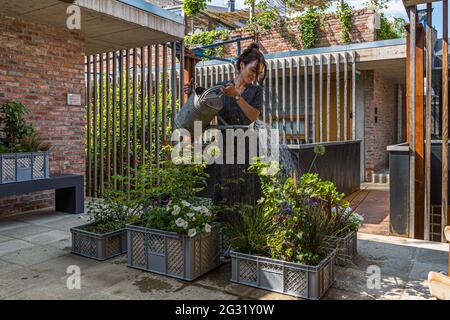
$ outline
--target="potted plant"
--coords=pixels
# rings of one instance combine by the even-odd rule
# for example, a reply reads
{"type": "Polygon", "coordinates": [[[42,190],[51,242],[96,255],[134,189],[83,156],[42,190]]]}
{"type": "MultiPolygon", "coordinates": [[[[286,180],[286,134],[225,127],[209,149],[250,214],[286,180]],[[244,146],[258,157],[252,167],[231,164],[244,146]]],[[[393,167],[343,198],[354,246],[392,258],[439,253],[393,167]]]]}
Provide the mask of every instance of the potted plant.
{"type": "Polygon", "coordinates": [[[206,182],[205,165],[201,164],[183,164],[175,159],[162,162],[159,166],[153,165],[144,166],[139,178],[145,185],[152,186],[146,188],[142,211],[138,220],[134,223],[125,226],[128,233],[128,266],[189,281],[193,280],[220,265],[219,227],[215,222],[215,217],[211,210],[211,202],[206,199],[197,198],[196,194],[203,189],[206,182]]]}
{"type": "Polygon", "coordinates": [[[27,107],[19,102],[6,102],[0,106],[0,125],[2,129],[2,134],[0,137],[0,183],[10,183],[49,178],[49,169],[50,143],[44,142],[33,126],[26,123],[25,116],[29,111],[27,107]]]}
{"type": "Polygon", "coordinates": [[[319,178],[318,174],[307,173],[301,176],[298,189],[302,196],[309,199],[317,206],[321,207],[326,213],[325,217],[327,221],[326,240],[330,248],[334,248],[337,252],[336,263],[339,265],[345,265],[351,261],[357,253],[357,232],[362,223],[363,218],[349,207],[349,202],[344,199],[344,195],[337,192],[335,185],[329,181],[325,181],[319,178]]]}
{"type": "Polygon", "coordinates": [[[320,299],[334,282],[335,272],[334,268],[335,258],[335,250],[330,250],[326,244],[324,235],[327,229],[326,213],[323,208],[312,203],[305,197],[299,191],[295,176],[282,180],[278,174],[279,167],[273,163],[268,164],[258,161],[249,168],[259,174],[263,196],[256,207],[242,207],[240,211],[240,219],[233,218],[231,224],[227,227],[232,249],[230,253],[232,261],[232,281],[239,283],[309,299],[320,299]]]}
{"type": "Polygon", "coordinates": [[[108,259],[127,252],[127,245],[125,225],[131,223],[137,219],[138,206],[134,205],[136,198],[126,192],[118,190],[113,190],[106,193],[103,199],[90,199],[87,205],[87,213],[90,217],[90,223],[71,228],[72,240],[72,253],[78,254],[87,257],[101,261],[108,259]]]}

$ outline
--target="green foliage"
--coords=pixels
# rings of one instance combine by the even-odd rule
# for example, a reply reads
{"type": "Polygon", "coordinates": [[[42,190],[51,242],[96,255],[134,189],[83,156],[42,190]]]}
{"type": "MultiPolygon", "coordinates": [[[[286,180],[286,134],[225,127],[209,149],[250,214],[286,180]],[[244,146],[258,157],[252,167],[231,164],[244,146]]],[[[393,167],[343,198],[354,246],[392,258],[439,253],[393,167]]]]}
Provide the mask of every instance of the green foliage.
{"type": "Polygon", "coordinates": [[[39,136],[37,133],[33,133],[29,135],[24,137],[19,140],[15,149],[16,152],[27,152],[46,151],[50,150],[51,144],[47,142],[44,142],[40,135],[39,136]]]}
{"type": "Polygon", "coordinates": [[[338,5],[338,9],[337,14],[339,18],[341,26],[341,39],[343,43],[350,43],[351,41],[350,37],[351,27],[352,8],[349,4],[344,1],[340,1],[338,5]]]}
{"type": "MultiPolygon", "coordinates": [[[[206,0],[183,0],[182,8],[186,15],[190,16],[194,16],[205,10],[207,5],[206,0]]],[[[210,0],[207,1],[210,2],[210,0]]]]}
{"type": "MultiPolygon", "coordinates": [[[[185,43],[188,48],[199,46],[204,46],[213,44],[218,41],[223,40],[228,40],[229,30],[210,30],[212,31],[198,32],[193,34],[189,36],[185,36],[185,43]]],[[[204,54],[208,56],[219,56],[217,57],[223,56],[225,52],[223,46],[213,48],[204,50],[204,54]]]]}
{"type": "Polygon", "coordinates": [[[402,38],[406,37],[406,33],[405,26],[407,22],[402,18],[393,18],[393,21],[391,21],[382,13],[380,17],[380,28],[377,32],[377,40],[386,40],[393,39],[402,38]]]}
{"type": "Polygon", "coordinates": [[[309,7],[298,19],[299,25],[298,30],[299,28],[299,35],[302,45],[304,49],[313,48],[317,40],[317,31],[319,23],[319,18],[321,14],[321,11],[313,7],[309,7]]]}
{"type": "Polygon", "coordinates": [[[278,8],[273,6],[269,6],[268,0],[264,0],[255,5],[256,12],[255,16],[248,20],[245,29],[252,32],[257,33],[268,30],[272,29],[276,23],[281,21],[281,17],[278,8]]]}
{"type": "Polygon", "coordinates": [[[275,225],[271,214],[265,212],[261,206],[255,206],[255,207],[243,204],[239,204],[234,208],[235,212],[234,212],[238,219],[230,220],[223,224],[225,231],[230,236],[230,246],[240,252],[250,254],[264,255],[269,251],[268,242],[272,237],[275,230],[275,225]]]}
{"type": "Polygon", "coordinates": [[[22,139],[33,134],[35,130],[31,125],[27,124],[25,120],[25,116],[30,113],[29,109],[23,104],[19,102],[5,102],[0,108],[0,123],[3,127],[4,137],[2,142],[5,146],[11,150],[15,149],[20,139],[22,139]]]}
{"type": "Polygon", "coordinates": [[[212,224],[214,220],[214,217],[208,205],[197,200],[191,202],[184,200],[172,200],[166,207],[158,206],[151,208],[145,212],[142,218],[142,224],[144,227],[182,234],[185,234],[191,237],[211,232],[212,224]]]}

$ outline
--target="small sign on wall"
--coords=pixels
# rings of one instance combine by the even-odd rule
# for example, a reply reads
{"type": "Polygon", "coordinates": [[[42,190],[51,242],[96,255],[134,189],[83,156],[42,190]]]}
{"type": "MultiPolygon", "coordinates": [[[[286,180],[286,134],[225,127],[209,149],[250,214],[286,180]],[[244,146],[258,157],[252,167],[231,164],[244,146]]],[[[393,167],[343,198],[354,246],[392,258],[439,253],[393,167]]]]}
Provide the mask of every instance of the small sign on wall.
{"type": "Polygon", "coordinates": [[[81,94],[69,93],[67,95],[67,104],[73,106],[81,106],[81,94]]]}

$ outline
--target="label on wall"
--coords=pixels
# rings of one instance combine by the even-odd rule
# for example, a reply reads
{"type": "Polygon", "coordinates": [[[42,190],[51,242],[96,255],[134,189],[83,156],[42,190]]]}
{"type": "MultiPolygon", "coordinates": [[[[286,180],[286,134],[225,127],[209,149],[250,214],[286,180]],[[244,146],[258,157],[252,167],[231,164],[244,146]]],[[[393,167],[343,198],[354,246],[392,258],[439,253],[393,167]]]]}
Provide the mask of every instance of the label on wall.
{"type": "Polygon", "coordinates": [[[67,103],[68,105],[77,106],[81,106],[81,94],[68,93],[67,96],[67,103]]]}

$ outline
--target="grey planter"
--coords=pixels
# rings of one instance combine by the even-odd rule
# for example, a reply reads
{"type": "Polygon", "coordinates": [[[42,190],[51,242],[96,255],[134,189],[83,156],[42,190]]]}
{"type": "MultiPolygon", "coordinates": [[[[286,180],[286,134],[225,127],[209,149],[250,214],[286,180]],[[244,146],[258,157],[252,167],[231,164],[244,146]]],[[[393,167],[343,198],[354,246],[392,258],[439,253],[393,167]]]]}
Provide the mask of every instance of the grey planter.
{"type": "Polygon", "coordinates": [[[191,238],[184,235],[131,225],[126,225],[128,244],[128,266],[134,268],[157,273],[184,280],[191,281],[205,274],[220,265],[220,229],[219,225],[214,225],[211,232],[191,238]]]}
{"type": "Polygon", "coordinates": [[[340,237],[336,237],[328,236],[326,240],[327,244],[330,249],[336,249],[336,264],[340,266],[345,266],[352,261],[357,254],[357,232],[353,231],[346,236],[342,238],[340,237]]]}
{"type": "Polygon", "coordinates": [[[93,223],[91,223],[75,227],[70,229],[72,236],[72,253],[76,254],[97,260],[103,261],[127,252],[126,230],[122,229],[103,234],[98,234],[86,231],[85,228],[93,223]]]}
{"type": "Polygon", "coordinates": [[[232,274],[231,281],[237,283],[281,293],[312,300],[317,300],[321,298],[333,284],[335,280],[335,250],[316,266],[311,266],[294,263],[263,257],[239,253],[231,250],[232,274]]]}
{"type": "Polygon", "coordinates": [[[0,184],[12,183],[19,182],[42,179],[48,179],[50,175],[49,172],[49,162],[50,152],[33,152],[29,153],[10,153],[0,154],[0,184]]]}

